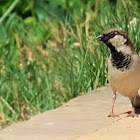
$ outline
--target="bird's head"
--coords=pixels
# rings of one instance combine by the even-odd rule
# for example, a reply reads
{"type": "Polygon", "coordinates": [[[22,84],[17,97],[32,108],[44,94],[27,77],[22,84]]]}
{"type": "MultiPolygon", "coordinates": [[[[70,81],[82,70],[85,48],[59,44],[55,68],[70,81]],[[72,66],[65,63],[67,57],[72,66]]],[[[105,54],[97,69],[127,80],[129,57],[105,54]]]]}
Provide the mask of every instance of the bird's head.
{"type": "Polygon", "coordinates": [[[110,29],[106,31],[102,34],[97,37],[97,40],[99,40],[103,42],[110,48],[111,52],[114,50],[118,51],[119,53],[120,51],[127,54],[131,54],[135,52],[133,45],[127,34],[120,29],[110,29]]]}

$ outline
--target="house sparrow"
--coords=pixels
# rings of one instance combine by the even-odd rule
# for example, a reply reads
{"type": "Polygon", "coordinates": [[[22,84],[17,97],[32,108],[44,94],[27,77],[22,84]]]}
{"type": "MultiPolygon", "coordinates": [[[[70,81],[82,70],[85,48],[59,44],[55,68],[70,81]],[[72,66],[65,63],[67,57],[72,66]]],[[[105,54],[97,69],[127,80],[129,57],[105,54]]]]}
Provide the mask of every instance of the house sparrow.
{"type": "Polygon", "coordinates": [[[119,29],[111,29],[109,30],[104,32],[104,33],[97,37],[97,39],[103,42],[107,45],[110,50],[111,53],[109,58],[108,59],[108,76],[109,82],[113,92],[113,102],[111,111],[108,117],[115,117],[119,115],[115,115],[113,110],[114,108],[115,101],[117,96],[116,97],[116,92],[118,92],[124,96],[129,98],[132,104],[132,110],[128,117],[132,116],[133,117],[138,117],[138,116],[135,112],[135,107],[140,107],[140,95],[139,97],[140,89],[140,58],[136,52],[131,41],[126,33],[119,29]]]}

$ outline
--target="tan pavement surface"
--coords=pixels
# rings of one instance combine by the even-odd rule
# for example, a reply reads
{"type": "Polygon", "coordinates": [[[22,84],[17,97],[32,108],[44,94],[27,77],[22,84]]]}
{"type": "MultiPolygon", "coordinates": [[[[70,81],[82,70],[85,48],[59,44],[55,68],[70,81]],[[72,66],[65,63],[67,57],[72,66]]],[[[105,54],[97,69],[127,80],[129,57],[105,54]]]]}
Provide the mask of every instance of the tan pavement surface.
{"type": "Polygon", "coordinates": [[[0,131],[0,140],[101,140],[125,140],[125,139],[129,140],[133,139],[140,140],[140,115],[136,118],[126,118],[127,112],[131,110],[131,105],[129,99],[118,94],[117,100],[115,106],[115,110],[116,114],[121,114],[116,118],[108,118],[107,116],[110,112],[112,101],[112,92],[110,88],[106,86],[76,98],[71,100],[67,103],[60,107],[54,110],[48,111],[38,115],[34,116],[29,120],[25,122],[20,122],[4,129],[0,131]]]}

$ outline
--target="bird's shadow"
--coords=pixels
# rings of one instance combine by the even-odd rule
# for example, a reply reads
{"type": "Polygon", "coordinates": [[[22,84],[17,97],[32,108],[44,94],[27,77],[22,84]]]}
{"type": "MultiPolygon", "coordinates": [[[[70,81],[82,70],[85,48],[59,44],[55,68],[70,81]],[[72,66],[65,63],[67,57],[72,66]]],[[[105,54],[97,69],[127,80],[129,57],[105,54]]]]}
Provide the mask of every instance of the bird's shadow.
{"type": "MultiPolygon", "coordinates": [[[[140,113],[140,107],[136,107],[135,109],[135,113],[139,115],[140,113]]],[[[131,112],[132,111],[128,111],[126,112],[121,113],[118,115],[125,114],[130,114],[131,112]]]]}

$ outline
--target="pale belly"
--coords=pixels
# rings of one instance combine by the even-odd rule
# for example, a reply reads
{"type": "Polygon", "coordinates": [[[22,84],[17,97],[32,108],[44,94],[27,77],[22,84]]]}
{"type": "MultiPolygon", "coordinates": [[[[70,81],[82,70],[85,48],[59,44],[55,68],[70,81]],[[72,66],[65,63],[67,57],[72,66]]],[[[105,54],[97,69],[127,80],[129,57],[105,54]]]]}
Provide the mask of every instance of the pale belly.
{"type": "Polygon", "coordinates": [[[123,71],[118,70],[111,65],[110,60],[108,63],[108,76],[110,85],[113,91],[114,92],[118,92],[124,96],[129,97],[135,97],[137,95],[140,88],[140,65],[136,66],[135,69],[131,69],[123,71]]]}

